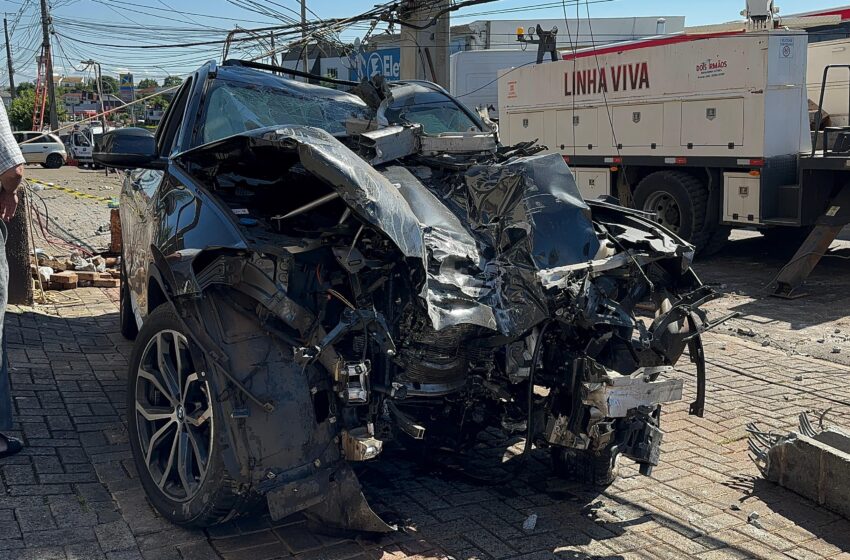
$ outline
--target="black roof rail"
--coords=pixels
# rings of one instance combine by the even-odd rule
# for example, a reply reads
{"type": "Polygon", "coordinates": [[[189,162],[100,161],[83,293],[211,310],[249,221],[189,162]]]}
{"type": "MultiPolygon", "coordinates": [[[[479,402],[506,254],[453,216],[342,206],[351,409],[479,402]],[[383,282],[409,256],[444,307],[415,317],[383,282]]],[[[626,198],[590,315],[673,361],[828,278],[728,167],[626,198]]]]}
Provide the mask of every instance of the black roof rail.
{"type": "Polygon", "coordinates": [[[237,66],[282,73],[286,74],[339,85],[351,86],[352,87],[360,84],[354,81],[344,80],[316,75],[311,73],[253,61],[234,59],[228,59],[223,62],[221,66],[237,66]]]}

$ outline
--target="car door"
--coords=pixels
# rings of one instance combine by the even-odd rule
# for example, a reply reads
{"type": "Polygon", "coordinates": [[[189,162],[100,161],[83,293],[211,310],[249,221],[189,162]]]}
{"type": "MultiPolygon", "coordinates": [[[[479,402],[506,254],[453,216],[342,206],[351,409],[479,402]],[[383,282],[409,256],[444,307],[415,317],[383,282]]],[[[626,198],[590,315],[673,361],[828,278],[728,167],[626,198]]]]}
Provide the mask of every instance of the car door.
{"type": "MultiPolygon", "coordinates": [[[[120,210],[123,244],[123,256],[129,291],[134,311],[144,318],[148,312],[148,284],[151,273],[150,268],[153,260],[152,245],[163,234],[159,230],[167,225],[159,217],[159,208],[163,190],[172,182],[168,170],[144,169],[128,171],[122,188],[120,210]]],[[[191,79],[188,79],[177,93],[156,135],[157,153],[161,156],[168,157],[171,153],[174,140],[182,123],[186,100],[191,89],[191,79]]]]}
{"type": "Polygon", "coordinates": [[[33,163],[42,163],[46,162],[47,157],[50,152],[52,140],[50,135],[36,132],[31,133],[27,133],[31,135],[31,141],[27,144],[32,147],[33,159],[33,163]]]}
{"type": "Polygon", "coordinates": [[[89,161],[92,156],[92,145],[82,132],[74,132],[71,136],[71,152],[69,156],[75,159],[89,161]]]}
{"type": "Polygon", "coordinates": [[[34,132],[20,132],[15,133],[19,143],[19,146],[26,162],[27,163],[39,163],[42,161],[41,157],[41,148],[33,142],[39,134],[34,132]]]}

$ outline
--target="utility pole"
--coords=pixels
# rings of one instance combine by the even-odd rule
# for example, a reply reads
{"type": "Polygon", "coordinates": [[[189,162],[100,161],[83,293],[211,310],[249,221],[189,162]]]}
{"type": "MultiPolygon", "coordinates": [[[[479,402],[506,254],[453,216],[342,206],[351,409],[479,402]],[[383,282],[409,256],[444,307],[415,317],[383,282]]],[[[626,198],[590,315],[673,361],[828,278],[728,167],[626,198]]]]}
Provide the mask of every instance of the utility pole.
{"type": "Polygon", "coordinates": [[[101,114],[102,130],[104,134],[107,130],[107,118],[106,118],[102,84],[102,69],[100,64],[96,62],[96,70],[97,88],[100,104],[100,112],[101,114]]]}
{"type": "Polygon", "coordinates": [[[59,127],[56,101],[52,59],[49,29],[51,20],[47,3],[47,0],[41,0],[42,28],[43,37],[42,50],[46,58],[45,63],[46,77],[48,93],[48,101],[50,113],[50,120],[51,130],[57,130],[59,127]]]}
{"type": "Polygon", "coordinates": [[[400,10],[401,24],[401,37],[400,78],[404,80],[429,80],[449,89],[449,49],[450,33],[449,0],[407,0],[400,10]]]}
{"type": "Polygon", "coordinates": [[[79,62],[87,68],[93,66],[95,70],[96,90],[98,95],[100,108],[102,129],[104,133],[107,131],[107,122],[105,112],[105,108],[102,87],[102,71],[100,63],[97,62],[92,59],[79,62]]]}
{"type": "Polygon", "coordinates": [[[11,48],[9,38],[7,20],[4,16],[4,30],[5,38],[8,69],[10,88],[10,95],[13,100],[16,96],[15,87],[13,73],[13,66],[11,52],[11,48]]]}
{"type": "Polygon", "coordinates": [[[306,0],[301,0],[301,16],[302,38],[303,44],[302,48],[303,58],[303,68],[305,72],[309,72],[308,63],[309,51],[308,53],[307,28],[307,17],[306,0]]]}

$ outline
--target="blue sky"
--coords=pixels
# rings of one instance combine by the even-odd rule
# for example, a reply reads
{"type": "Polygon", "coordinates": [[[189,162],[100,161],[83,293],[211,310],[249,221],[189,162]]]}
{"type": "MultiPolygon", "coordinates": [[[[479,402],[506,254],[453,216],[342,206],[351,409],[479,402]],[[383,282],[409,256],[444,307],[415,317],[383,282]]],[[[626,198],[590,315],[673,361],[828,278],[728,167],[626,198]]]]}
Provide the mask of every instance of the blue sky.
{"type": "MultiPolygon", "coordinates": [[[[216,45],[177,49],[121,49],[102,45],[181,43],[221,39],[225,31],[236,25],[247,28],[278,24],[280,20],[251,11],[238,5],[260,4],[297,18],[300,4],[295,0],[50,0],[58,36],[54,45],[54,60],[57,73],[71,75],[84,73],[79,60],[92,58],[102,63],[104,74],[116,74],[120,71],[132,71],[138,79],[148,76],[160,79],[166,75],[187,73],[207,59],[220,57],[221,47],[216,45]]],[[[591,17],[656,16],[684,15],[688,26],[736,20],[745,0],[589,0],[591,17]]],[[[38,12],[39,0],[0,0],[0,4],[11,24],[17,20],[11,40],[17,81],[33,80],[35,73],[35,60],[41,35],[38,12]]],[[[520,19],[524,21],[563,17],[563,7],[551,0],[501,0],[488,4],[469,7],[452,15],[453,24],[480,19],[520,19]]],[[[381,0],[308,0],[308,8],[320,18],[349,16],[369,9],[381,0]]],[[[830,1],[777,0],[783,14],[822,9],[842,5],[842,0],[830,1]]],[[[5,65],[1,65],[0,80],[8,81],[5,65]]],[[[355,36],[363,29],[355,29],[345,34],[346,39],[355,36]]],[[[575,14],[575,4],[569,1],[568,12],[572,18],[575,14]]],[[[586,17],[585,5],[582,1],[580,16],[586,17]]]]}

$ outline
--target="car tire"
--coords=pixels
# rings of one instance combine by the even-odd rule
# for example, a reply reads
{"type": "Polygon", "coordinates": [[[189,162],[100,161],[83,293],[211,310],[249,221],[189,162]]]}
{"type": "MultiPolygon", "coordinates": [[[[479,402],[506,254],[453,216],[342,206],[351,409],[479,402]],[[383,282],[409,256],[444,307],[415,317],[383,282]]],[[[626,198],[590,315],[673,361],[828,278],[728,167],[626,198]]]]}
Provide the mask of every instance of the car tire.
{"type": "Polygon", "coordinates": [[[61,155],[56,153],[48,155],[44,164],[44,167],[50,169],[56,169],[62,167],[64,161],[61,155]]]}
{"type": "Polygon", "coordinates": [[[602,487],[607,487],[617,479],[619,471],[618,464],[619,454],[614,446],[610,446],[597,451],[558,447],[553,447],[551,451],[552,467],[556,476],[564,479],[602,487]]]}
{"type": "Polygon", "coordinates": [[[138,334],[138,327],[132,305],[123,258],[123,256],[120,269],[119,316],[120,331],[123,337],[129,340],[134,340],[138,334]]]}
{"type": "Polygon", "coordinates": [[[688,173],[677,171],[658,171],[647,176],[639,182],[633,196],[635,208],[656,214],[656,221],[660,223],[683,239],[695,244],[698,251],[702,249],[699,237],[706,217],[707,191],[703,183],[688,173]]]}
{"type": "Polygon", "coordinates": [[[182,526],[198,528],[208,527],[231,518],[245,507],[247,496],[230,476],[224,465],[223,453],[217,449],[223,439],[224,421],[217,417],[217,409],[207,377],[192,361],[191,341],[172,305],[160,305],[148,316],[137,337],[130,360],[127,399],[128,429],[131,449],[140,480],[150,502],[169,521],[182,526]]]}

